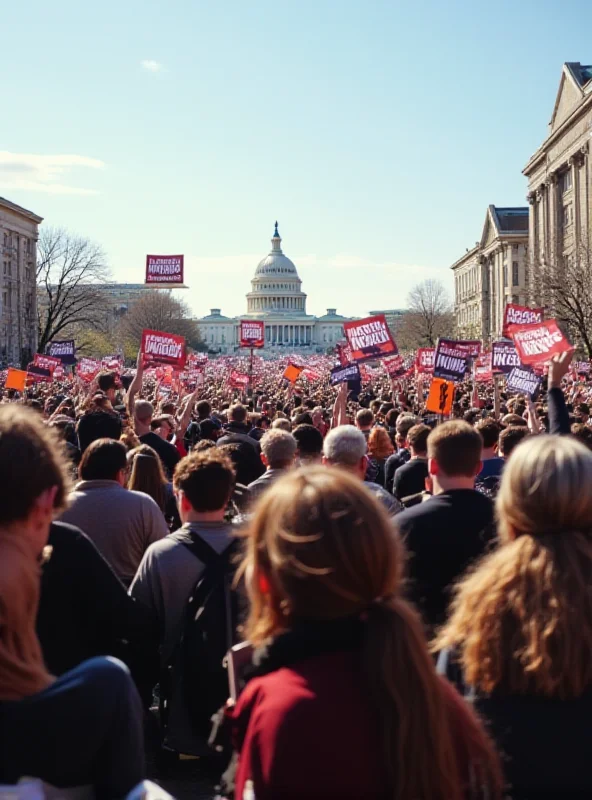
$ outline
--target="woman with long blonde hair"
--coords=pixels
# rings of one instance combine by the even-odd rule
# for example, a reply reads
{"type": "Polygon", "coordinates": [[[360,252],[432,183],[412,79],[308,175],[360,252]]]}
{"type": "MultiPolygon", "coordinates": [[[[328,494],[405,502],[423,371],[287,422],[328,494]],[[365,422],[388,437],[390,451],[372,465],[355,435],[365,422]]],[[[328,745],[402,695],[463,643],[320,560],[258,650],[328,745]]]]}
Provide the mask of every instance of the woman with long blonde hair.
{"type": "Polygon", "coordinates": [[[243,568],[251,604],[245,634],[255,648],[255,675],[246,686],[234,711],[235,743],[240,751],[235,798],[248,798],[318,798],[406,800],[464,800],[470,797],[499,798],[501,781],[496,755],[475,717],[454,690],[437,676],[417,613],[402,597],[403,550],[386,512],[361,482],[341,471],[312,466],[280,478],[263,497],[252,518],[243,568]]]}
{"type": "Polygon", "coordinates": [[[515,450],[504,471],[496,505],[501,545],[459,585],[449,621],[437,637],[433,649],[441,651],[440,669],[472,695],[480,712],[489,720],[494,737],[505,754],[512,798],[592,796],[592,774],[588,766],[592,743],[592,489],[592,453],[572,438],[545,435],[528,439],[515,450]]]}

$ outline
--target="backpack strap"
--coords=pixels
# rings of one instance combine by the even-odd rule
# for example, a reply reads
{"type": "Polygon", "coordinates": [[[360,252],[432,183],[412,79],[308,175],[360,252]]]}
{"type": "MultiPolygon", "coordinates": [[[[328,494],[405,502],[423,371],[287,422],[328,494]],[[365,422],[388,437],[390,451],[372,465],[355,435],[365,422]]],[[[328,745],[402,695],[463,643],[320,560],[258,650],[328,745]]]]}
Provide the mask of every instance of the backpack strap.
{"type": "Polygon", "coordinates": [[[200,561],[207,567],[219,565],[221,567],[228,562],[231,556],[237,551],[239,544],[237,539],[232,540],[228,546],[220,553],[219,553],[198,534],[190,530],[191,541],[182,541],[181,543],[200,561]]]}

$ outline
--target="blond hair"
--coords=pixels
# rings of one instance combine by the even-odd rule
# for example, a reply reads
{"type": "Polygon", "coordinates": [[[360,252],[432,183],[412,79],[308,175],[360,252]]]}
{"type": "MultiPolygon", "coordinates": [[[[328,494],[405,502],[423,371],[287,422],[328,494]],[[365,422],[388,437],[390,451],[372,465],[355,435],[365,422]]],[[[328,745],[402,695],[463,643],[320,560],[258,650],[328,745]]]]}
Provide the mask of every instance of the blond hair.
{"type": "Polygon", "coordinates": [[[483,781],[489,785],[492,799],[500,796],[501,779],[496,757],[489,741],[470,712],[436,674],[417,612],[402,598],[403,545],[394,533],[388,514],[359,480],[338,469],[310,467],[289,473],[275,483],[261,499],[249,527],[247,552],[242,570],[247,577],[251,606],[245,631],[256,646],[304,621],[333,620],[362,615],[366,622],[361,661],[369,703],[381,724],[382,753],[391,797],[400,800],[460,800],[464,797],[463,776],[464,766],[460,752],[469,753],[468,759],[481,764],[483,781]]]}
{"type": "Polygon", "coordinates": [[[565,437],[539,436],[524,441],[514,452],[504,471],[496,508],[498,518],[501,547],[485,559],[458,587],[450,619],[435,641],[433,648],[456,647],[466,682],[485,692],[534,693],[563,698],[580,696],[592,683],[592,515],[592,453],[577,441],[565,437]]]}

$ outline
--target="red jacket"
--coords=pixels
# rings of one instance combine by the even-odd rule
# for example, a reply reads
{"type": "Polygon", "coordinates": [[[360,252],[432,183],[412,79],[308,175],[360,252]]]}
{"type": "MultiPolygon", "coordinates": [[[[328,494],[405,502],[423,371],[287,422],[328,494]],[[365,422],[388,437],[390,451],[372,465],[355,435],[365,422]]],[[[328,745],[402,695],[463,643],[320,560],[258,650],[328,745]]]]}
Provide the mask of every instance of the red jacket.
{"type": "Polygon", "coordinates": [[[248,780],[252,781],[255,800],[309,800],[337,798],[341,800],[371,800],[388,797],[380,744],[379,722],[373,715],[363,685],[359,655],[354,652],[337,652],[319,655],[251,680],[240,697],[233,714],[235,746],[240,755],[236,784],[235,800],[247,800],[249,793],[244,791],[248,780]]]}

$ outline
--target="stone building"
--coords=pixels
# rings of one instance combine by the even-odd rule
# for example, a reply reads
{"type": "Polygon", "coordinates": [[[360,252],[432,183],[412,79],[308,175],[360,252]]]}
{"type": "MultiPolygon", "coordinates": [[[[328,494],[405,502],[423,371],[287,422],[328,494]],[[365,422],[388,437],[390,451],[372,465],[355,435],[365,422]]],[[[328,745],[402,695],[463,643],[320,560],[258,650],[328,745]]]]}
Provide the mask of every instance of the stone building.
{"type": "Polygon", "coordinates": [[[306,295],[301,289],[302,282],[293,263],[281,250],[281,239],[276,222],[270,253],[259,262],[251,283],[251,290],[247,295],[247,312],[243,316],[230,318],[222,315],[220,307],[212,309],[209,315],[198,319],[201,334],[210,350],[222,353],[233,353],[239,346],[239,323],[241,319],[255,319],[265,321],[265,343],[264,352],[275,354],[295,349],[304,352],[324,352],[343,337],[342,325],[350,319],[336,313],[336,308],[329,308],[324,316],[318,317],[306,313],[306,295]]]}
{"type": "Polygon", "coordinates": [[[0,196],[0,260],[2,267],[0,278],[1,282],[0,299],[0,362],[17,365],[28,363],[37,349],[36,271],[38,228],[43,218],[0,196]]]}
{"type": "Polygon", "coordinates": [[[527,304],[528,230],[529,212],[527,207],[503,208],[489,205],[480,241],[452,265],[455,285],[455,316],[458,335],[464,338],[478,338],[487,343],[501,337],[505,303],[527,304]]]}
{"type": "Polygon", "coordinates": [[[592,224],[590,192],[592,185],[592,168],[590,160],[590,138],[592,134],[592,66],[571,62],[564,64],[547,137],[543,143],[529,160],[523,171],[528,180],[528,199],[530,206],[530,236],[529,259],[533,271],[541,264],[561,264],[578,257],[579,249],[589,241],[592,224]]]}

